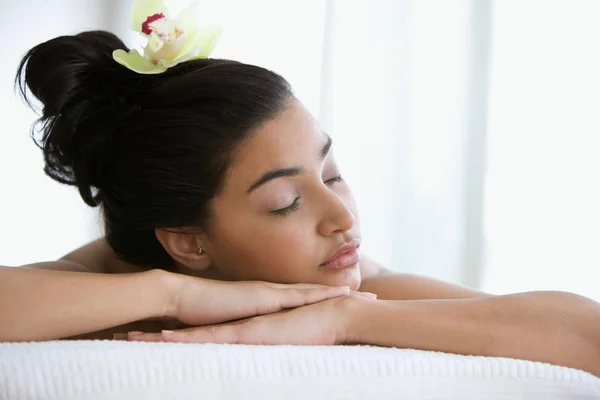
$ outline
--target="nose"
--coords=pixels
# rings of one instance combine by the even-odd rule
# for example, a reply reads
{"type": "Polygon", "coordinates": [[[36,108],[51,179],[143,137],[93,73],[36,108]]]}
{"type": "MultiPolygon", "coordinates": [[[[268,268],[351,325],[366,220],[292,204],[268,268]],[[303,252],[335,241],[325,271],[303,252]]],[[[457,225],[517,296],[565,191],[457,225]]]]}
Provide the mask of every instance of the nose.
{"type": "Polygon", "coordinates": [[[351,229],[355,223],[355,216],[340,196],[328,189],[323,201],[323,215],[318,226],[318,231],[320,235],[327,236],[337,233],[342,233],[351,229]]]}

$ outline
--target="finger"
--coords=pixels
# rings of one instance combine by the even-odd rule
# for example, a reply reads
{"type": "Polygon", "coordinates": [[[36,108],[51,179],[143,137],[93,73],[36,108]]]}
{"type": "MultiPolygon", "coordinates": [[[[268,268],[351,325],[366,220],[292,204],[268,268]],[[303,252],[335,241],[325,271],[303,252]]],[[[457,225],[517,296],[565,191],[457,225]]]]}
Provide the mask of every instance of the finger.
{"type": "Polygon", "coordinates": [[[371,299],[377,299],[377,294],[369,292],[352,291],[350,294],[356,296],[365,297],[371,299]]]}
{"type": "Polygon", "coordinates": [[[114,333],[113,336],[113,340],[127,340],[127,333],[114,333]]]}
{"type": "Polygon", "coordinates": [[[267,286],[278,289],[319,289],[331,287],[326,285],[309,283],[284,284],[279,283],[265,282],[263,283],[267,285],[267,286]]]}
{"type": "Polygon", "coordinates": [[[140,332],[134,331],[136,332],[129,332],[128,331],[126,340],[129,341],[157,342],[162,341],[162,337],[160,333],[154,333],[140,332]]]}
{"type": "Polygon", "coordinates": [[[297,289],[295,288],[291,289],[277,290],[280,297],[279,304],[281,309],[287,308],[298,307],[304,305],[312,304],[318,302],[328,299],[341,296],[348,295],[350,291],[349,286],[343,286],[339,287],[326,287],[315,289],[297,289]]]}
{"type": "Polygon", "coordinates": [[[175,331],[163,330],[160,334],[162,338],[162,341],[169,342],[194,343],[234,344],[239,343],[237,331],[236,328],[225,325],[219,326],[207,326],[184,329],[175,331]]]}

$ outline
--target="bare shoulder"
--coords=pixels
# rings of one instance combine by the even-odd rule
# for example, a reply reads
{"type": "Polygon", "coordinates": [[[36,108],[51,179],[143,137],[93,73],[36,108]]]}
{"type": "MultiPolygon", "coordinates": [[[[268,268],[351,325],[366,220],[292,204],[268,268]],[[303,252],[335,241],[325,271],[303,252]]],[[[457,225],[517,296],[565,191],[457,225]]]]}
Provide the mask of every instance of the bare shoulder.
{"type": "Polygon", "coordinates": [[[140,272],[146,270],[146,268],[138,267],[128,263],[119,258],[108,244],[103,236],[77,249],[62,257],[60,260],[75,263],[84,266],[93,272],[100,273],[121,273],[140,272]]]}
{"type": "Polygon", "coordinates": [[[128,263],[119,258],[111,248],[103,237],[84,245],[67,254],[56,261],[36,263],[22,266],[25,268],[77,272],[100,273],[126,273],[141,272],[149,269],[140,266],[136,266],[128,263]]]}
{"type": "Polygon", "coordinates": [[[483,297],[493,296],[477,290],[428,277],[416,275],[399,273],[395,273],[375,263],[368,261],[361,285],[359,291],[371,292],[377,294],[379,299],[386,300],[415,300],[438,299],[457,299],[483,297]]]}
{"type": "Polygon", "coordinates": [[[108,273],[106,266],[107,250],[108,246],[105,242],[104,238],[99,238],[75,250],[60,258],[60,262],[67,262],[76,264],[86,267],[90,272],[103,273],[108,273]]]}
{"type": "Polygon", "coordinates": [[[54,262],[43,262],[25,265],[24,265],[19,268],[26,268],[42,270],[67,271],[70,272],[86,272],[91,273],[96,272],[85,266],[72,261],[66,260],[61,260],[54,262]]]}

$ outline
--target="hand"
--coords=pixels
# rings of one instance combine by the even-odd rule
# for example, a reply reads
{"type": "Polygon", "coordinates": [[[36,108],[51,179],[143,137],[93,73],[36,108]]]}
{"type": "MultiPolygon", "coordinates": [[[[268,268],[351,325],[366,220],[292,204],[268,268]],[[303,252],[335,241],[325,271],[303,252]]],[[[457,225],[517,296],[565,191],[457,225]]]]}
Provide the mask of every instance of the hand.
{"type": "Polygon", "coordinates": [[[175,274],[178,283],[172,289],[175,294],[170,309],[165,317],[174,318],[187,325],[195,326],[213,324],[277,312],[287,308],[298,307],[349,294],[349,287],[332,287],[314,284],[297,284],[289,285],[255,281],[239,282],[229,282],[197,278],[185,275],[175,274]]]}
{"type": "Polygon", "coordinates": [[[345,343],[346,328],[351,320],[351,315],[354,303],[365,297],[370,298],[372,302],[376,296],[369,293],[354,292],[351,296],[344,296],[323,301],[318,303],[270,314],[223,324],[199,327],[194,327],[173,331],[164,331],[157,333],[130,332],[124,339],[131,341],[151,341],[202,343],[222,343],[272,345],[284,344],[305,345],[332,345],[345,343]]]}

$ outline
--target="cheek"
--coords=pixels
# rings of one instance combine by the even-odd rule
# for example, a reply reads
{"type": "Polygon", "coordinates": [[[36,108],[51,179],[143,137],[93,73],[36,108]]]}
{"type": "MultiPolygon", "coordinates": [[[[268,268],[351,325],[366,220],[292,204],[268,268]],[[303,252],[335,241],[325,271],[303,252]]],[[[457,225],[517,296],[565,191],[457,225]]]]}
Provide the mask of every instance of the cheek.
{"type": "Polygon", "coordinates": [[[314,245],[311,241],[315,239],[310,237],[298,229],[289,230],[285,229],[272,229],[266,237],[263,246],[265,251],[261,256],[262,262],[277,265],[281,271],[286,271],[287,274],[294,273],[301,271],[306,271],[313,262],[314,256],[314,245]]]}
{"type": "Polygon", "coordinates": [[[230,225],[220,231],[218,244],[216,249],[215,266],[222,270],[235,279],[244,280],[263,280],[288,283],[303,282],[308,282],[315,279],[313,275],[317,273],[319,256],[314,233],[300,221],[296,220],[280,221],[270,219],[241,222],[230,225]]]}

